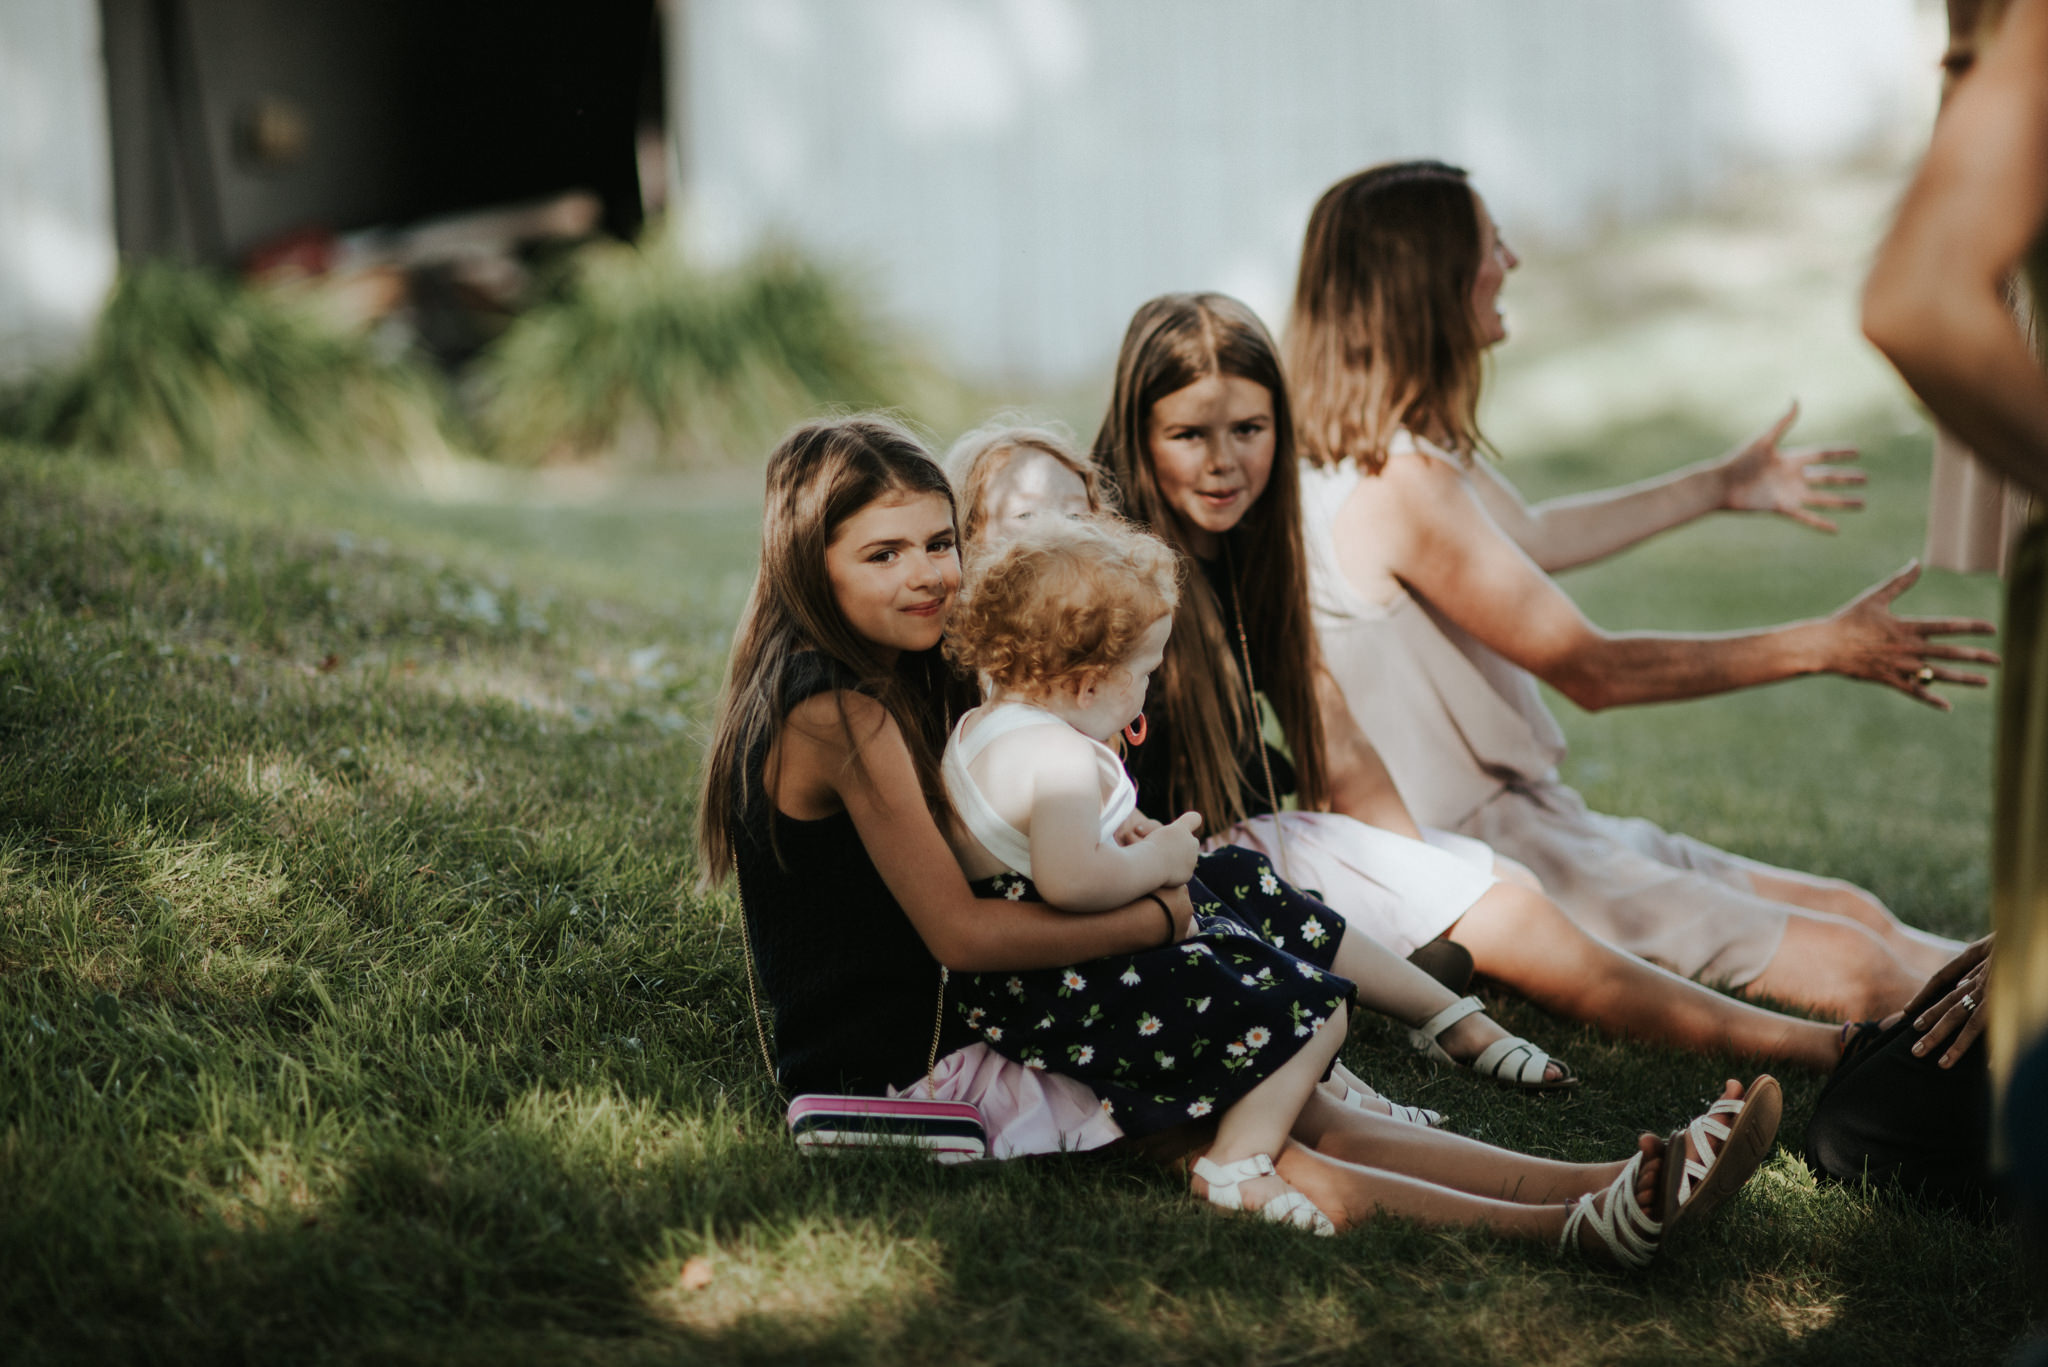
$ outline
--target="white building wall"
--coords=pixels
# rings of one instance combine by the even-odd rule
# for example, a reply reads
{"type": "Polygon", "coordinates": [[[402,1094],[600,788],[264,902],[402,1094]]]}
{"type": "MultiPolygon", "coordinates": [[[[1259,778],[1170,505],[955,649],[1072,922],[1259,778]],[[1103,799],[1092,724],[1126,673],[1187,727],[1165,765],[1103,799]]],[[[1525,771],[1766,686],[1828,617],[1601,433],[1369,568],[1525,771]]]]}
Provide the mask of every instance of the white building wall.
{"type": "Polygon", "coordinates": [[[1091,376],[1107,362],[1136,303],[1165,290],[1215,287],[1241,295],[1276,326],[1283,318],[1301,231],[1313,199],[1337,177],[1389,157],[1436,156],[1467,167],[1510,235],[1570,242],[1605,222],[1647,217],[1714,190],[1734,168],[1758,160],[1829,161],[1931,110],[1932,54],[1912,0],[1116,0],[682,0],[674,83],[684,191],[678,229],[693,249],[726,259],[769,237],[788,238],[848,266],[956,367],[978,376],[1057,384],[1091,376]]]}
{"type": "Polygon", "coordinates": [[[103,60],[96,0],[0,0],[0,377],[17,374],[38,363],[62,356],[85,336],[113,278],[116,262],[103,60]]]}

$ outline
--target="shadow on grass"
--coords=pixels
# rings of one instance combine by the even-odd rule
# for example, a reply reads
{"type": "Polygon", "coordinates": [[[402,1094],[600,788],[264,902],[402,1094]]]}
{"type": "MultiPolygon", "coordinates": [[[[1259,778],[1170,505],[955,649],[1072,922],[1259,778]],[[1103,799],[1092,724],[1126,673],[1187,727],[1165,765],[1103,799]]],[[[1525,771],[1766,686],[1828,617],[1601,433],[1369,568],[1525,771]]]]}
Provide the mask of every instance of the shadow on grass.
{"type": "MultiPolygon", "coordinates": [[[[1783,1154],[1693,1247],[1638,1280],[1616,1280],[1505,1241],[1384,1222],[1327,1242],[1199,1209],[1177,1179],[1117,1158],[946,1172],[903,1157],[806,1163],[761,1095],[730,905],[689,892],[688,740],[612,713],[569,724],[470,690],[458,669],[545,682],[570,702],[607,696],[574,673],[642,647],[659,622],[562,605],[539,634],[473,610],[443,570],[403,553],[359,555],[159,512],[52,466],[0,477],[0,1052],[0,1338],[9,1361],[470,1361],[1200,1362],[1931,1361],[1992,1358],[2019,1331],[2020,1283],[2009,1240],[1929,1213],[1813,1187],[1783,1154]],[[317,671],[339,618],[419,645],[420,671],[317,671]]],[[[1388,1027],[1361,1022],[1346,1059],[1399,1098],[1444,1109],[1464,1134],[1574,1161],[1621,1156],[1642,1128],[1668,1132],[1748,1064],[1616,1042],[1496,998],[1503,1022],[1572,1060],[1589,1084],[1575,1097],[1521,1098],[1414,1059],[1388,1027]]],[[[1791,1145],[1819,1083],[1786,1076],[1791,1145]]],[[[1668,773],[1696,738],[1666,736],[1646,772],[1668,773]]]]}

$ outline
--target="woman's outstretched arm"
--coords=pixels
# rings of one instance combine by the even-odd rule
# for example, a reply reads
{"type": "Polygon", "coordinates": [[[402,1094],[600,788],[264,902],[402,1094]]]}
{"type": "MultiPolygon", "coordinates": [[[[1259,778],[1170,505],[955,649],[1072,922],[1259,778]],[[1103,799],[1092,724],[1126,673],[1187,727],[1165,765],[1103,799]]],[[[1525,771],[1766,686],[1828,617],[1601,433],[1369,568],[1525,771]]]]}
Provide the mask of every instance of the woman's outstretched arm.
{"type": "MultiPolygon", "coordinates": [[[[1908,618],[1893,614],[1889,604],[1918,578],[1914,565],[1826,617],[1753,631],[1716,634],[1605,631],[1589,621],[1567,595],[1502,531],[1478,501],[1464,473],[1438,460],[1418,458],[1391,463],[1377,478],[1398,518],[1369,524],[1377,529],[1396,528],[1388,559],[1394,576],[1479,640],[1556,687],[1584,709],[1703,696],[1806,674],[1834,673],[1887,685],[1940,709],[1949,705],[1928,687],[1933,682],[1982,685],[1982,676],[1949,666],[1953,663],[1997,664],[1994,653],[1932,639],[1951,634],[1990,634],[1994,627],[1980,620],[1908,618]]],[[[1338,536],[1362,534],[1346,517],[1366,490],[1362,486],[1338,518],[1338,536]]]]}
{"type": "MultiPolygon", "coordinates": [[[[872,699],[851,693],[817,695],[792,711],[781,742],[775,788],[782,805],[825,810],[843,804],[878,871],[936,960],[957,971],[997,971],[1057,967],[1088,959],[1160,945],[1169,939],[1168,919],[1149,897],[1097,915],[1074,916],[1042,904],[976,898],[925,804],[908,747],[888,711],[872,699]],[[856,765],[847,736],[849,729],[860,754],[856,765]],[[787,799],[800,794],[810,800],[793,803],[787,799]]],[[[1185,936],[1192,909],[1183,888],[1158,892],[1172,910],[1172,938],[1185,936]]]]}
{"type": "Polygon", "coordinates": [[[1710,513],[1723,510],[1775,512],[1820,530],[1834,532],[1836,525],[1817,509],[1850,510],[1862,508],[1861,498],[1832,492],[1832,487],[1863,484],[1864,475],[1825,463],[1856,459],[1857,448],[1847,446],[1784,448],[1778,444],[1798,416],[1796,403],[1768,429],[1722,456],[1622,487],[1562,497],[1530,506],[1498,471],[1483,462],[1473,462],[1473,482],[1483,506],[1507,534],[1546,572],[1556,572],[1597,560],[1710,513]]]}
{"type": "Polygon", "coordinates": [[[2048,224],[2048,2],[2016,0],[1991,49],[1956,87],[1937,123],[1927,156],[1911,184],[1865,288],[1863,330],[1934,413],[1981,458],[2040,497],[2048,497],[2048,380],[2006,307],[2006,284],[2048,224]]]}

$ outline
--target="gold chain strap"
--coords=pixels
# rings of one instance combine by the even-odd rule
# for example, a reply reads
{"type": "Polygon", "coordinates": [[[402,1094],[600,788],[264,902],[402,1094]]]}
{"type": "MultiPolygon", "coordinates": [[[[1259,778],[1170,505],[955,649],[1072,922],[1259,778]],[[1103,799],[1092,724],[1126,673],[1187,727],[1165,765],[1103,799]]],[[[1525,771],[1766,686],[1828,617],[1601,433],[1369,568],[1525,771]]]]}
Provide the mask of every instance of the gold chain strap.
{"type": "Polygon", "coordinates": [[[735,874],[734,883],[740,905],[742,938],[750,1005],[760,1051],[771,1084],[779,1093],[780,1085],[767,1040],[757,991],[757,972],[752,949],[743,885],[735,874]]]}
{"type": "Polygon", "coordinates": [[[942,1030],[944,993],[949,977],[949,970],[941,964],[933,1033],[928,1059],[926,1082],[928,1096],[936,1100],[935,1068],[942,1030]]]}
{"type": "Polygon", "coordinates": [[[1276,786],[1272,773],[1268,748],[1263,735],[1263,723],[1236,579],[1233,558],[1227,538],[1224,543],[1227,576],[1229,581],[1237,639],[1248,689],[1252,692],[1251,702],[1255,725],[1255,742],[1273,815],[1273,828],[1278,849],[1282,877],[1290,884],[1294,883],[1276,786]]]}

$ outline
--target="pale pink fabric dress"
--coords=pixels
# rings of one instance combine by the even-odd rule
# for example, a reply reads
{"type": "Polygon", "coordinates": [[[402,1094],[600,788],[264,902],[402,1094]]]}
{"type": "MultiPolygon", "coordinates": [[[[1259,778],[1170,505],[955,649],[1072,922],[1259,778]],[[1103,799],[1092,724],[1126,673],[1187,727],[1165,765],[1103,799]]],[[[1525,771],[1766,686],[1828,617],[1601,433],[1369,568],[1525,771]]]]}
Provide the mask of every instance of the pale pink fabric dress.
{"type": "MultiPolygon", "coordinates": [[[[1566,753],[1563,733],[1541,699],[1536,679],[1406,592],[1380,604],[1366,601],[1347,583],[1334,555],[1333,520],[1363,476],[1349,461],[1329,470],[1302,465],[1304,525],[1316,625],[1326,662],[1357,721],[1381,755],[1416,821],[1469,836],[1530,867],[1562,909],[1589,933],[1683,974],[1739,985],[1759,974],[1775,953],[1787,926],[1787,909],[1755,894],[1746,859],[1641,821],[1591,812],[1577,793],[1559,781],[1556,766],[1566,753]]],[[[1456,464],[1456,458],[1404,433],[1395,440],[1396,453],[1417,451],[1456,464]]]]}
{"type": "Polygon", "coordinates": [[[991,1158],[1006,1159],[1044,1153],[1079,1152],[1102,1147],[1122,1137],[1122,1131],[1088,1086],[1058,1073],[1028,1068],[976,1042],[938,1059],[932,1075],[932,1088],[921,1078],[900,1088],[890,1087],[888,1095],[974,1103],[981,1110],[987,1131],[991,1158]]]}

